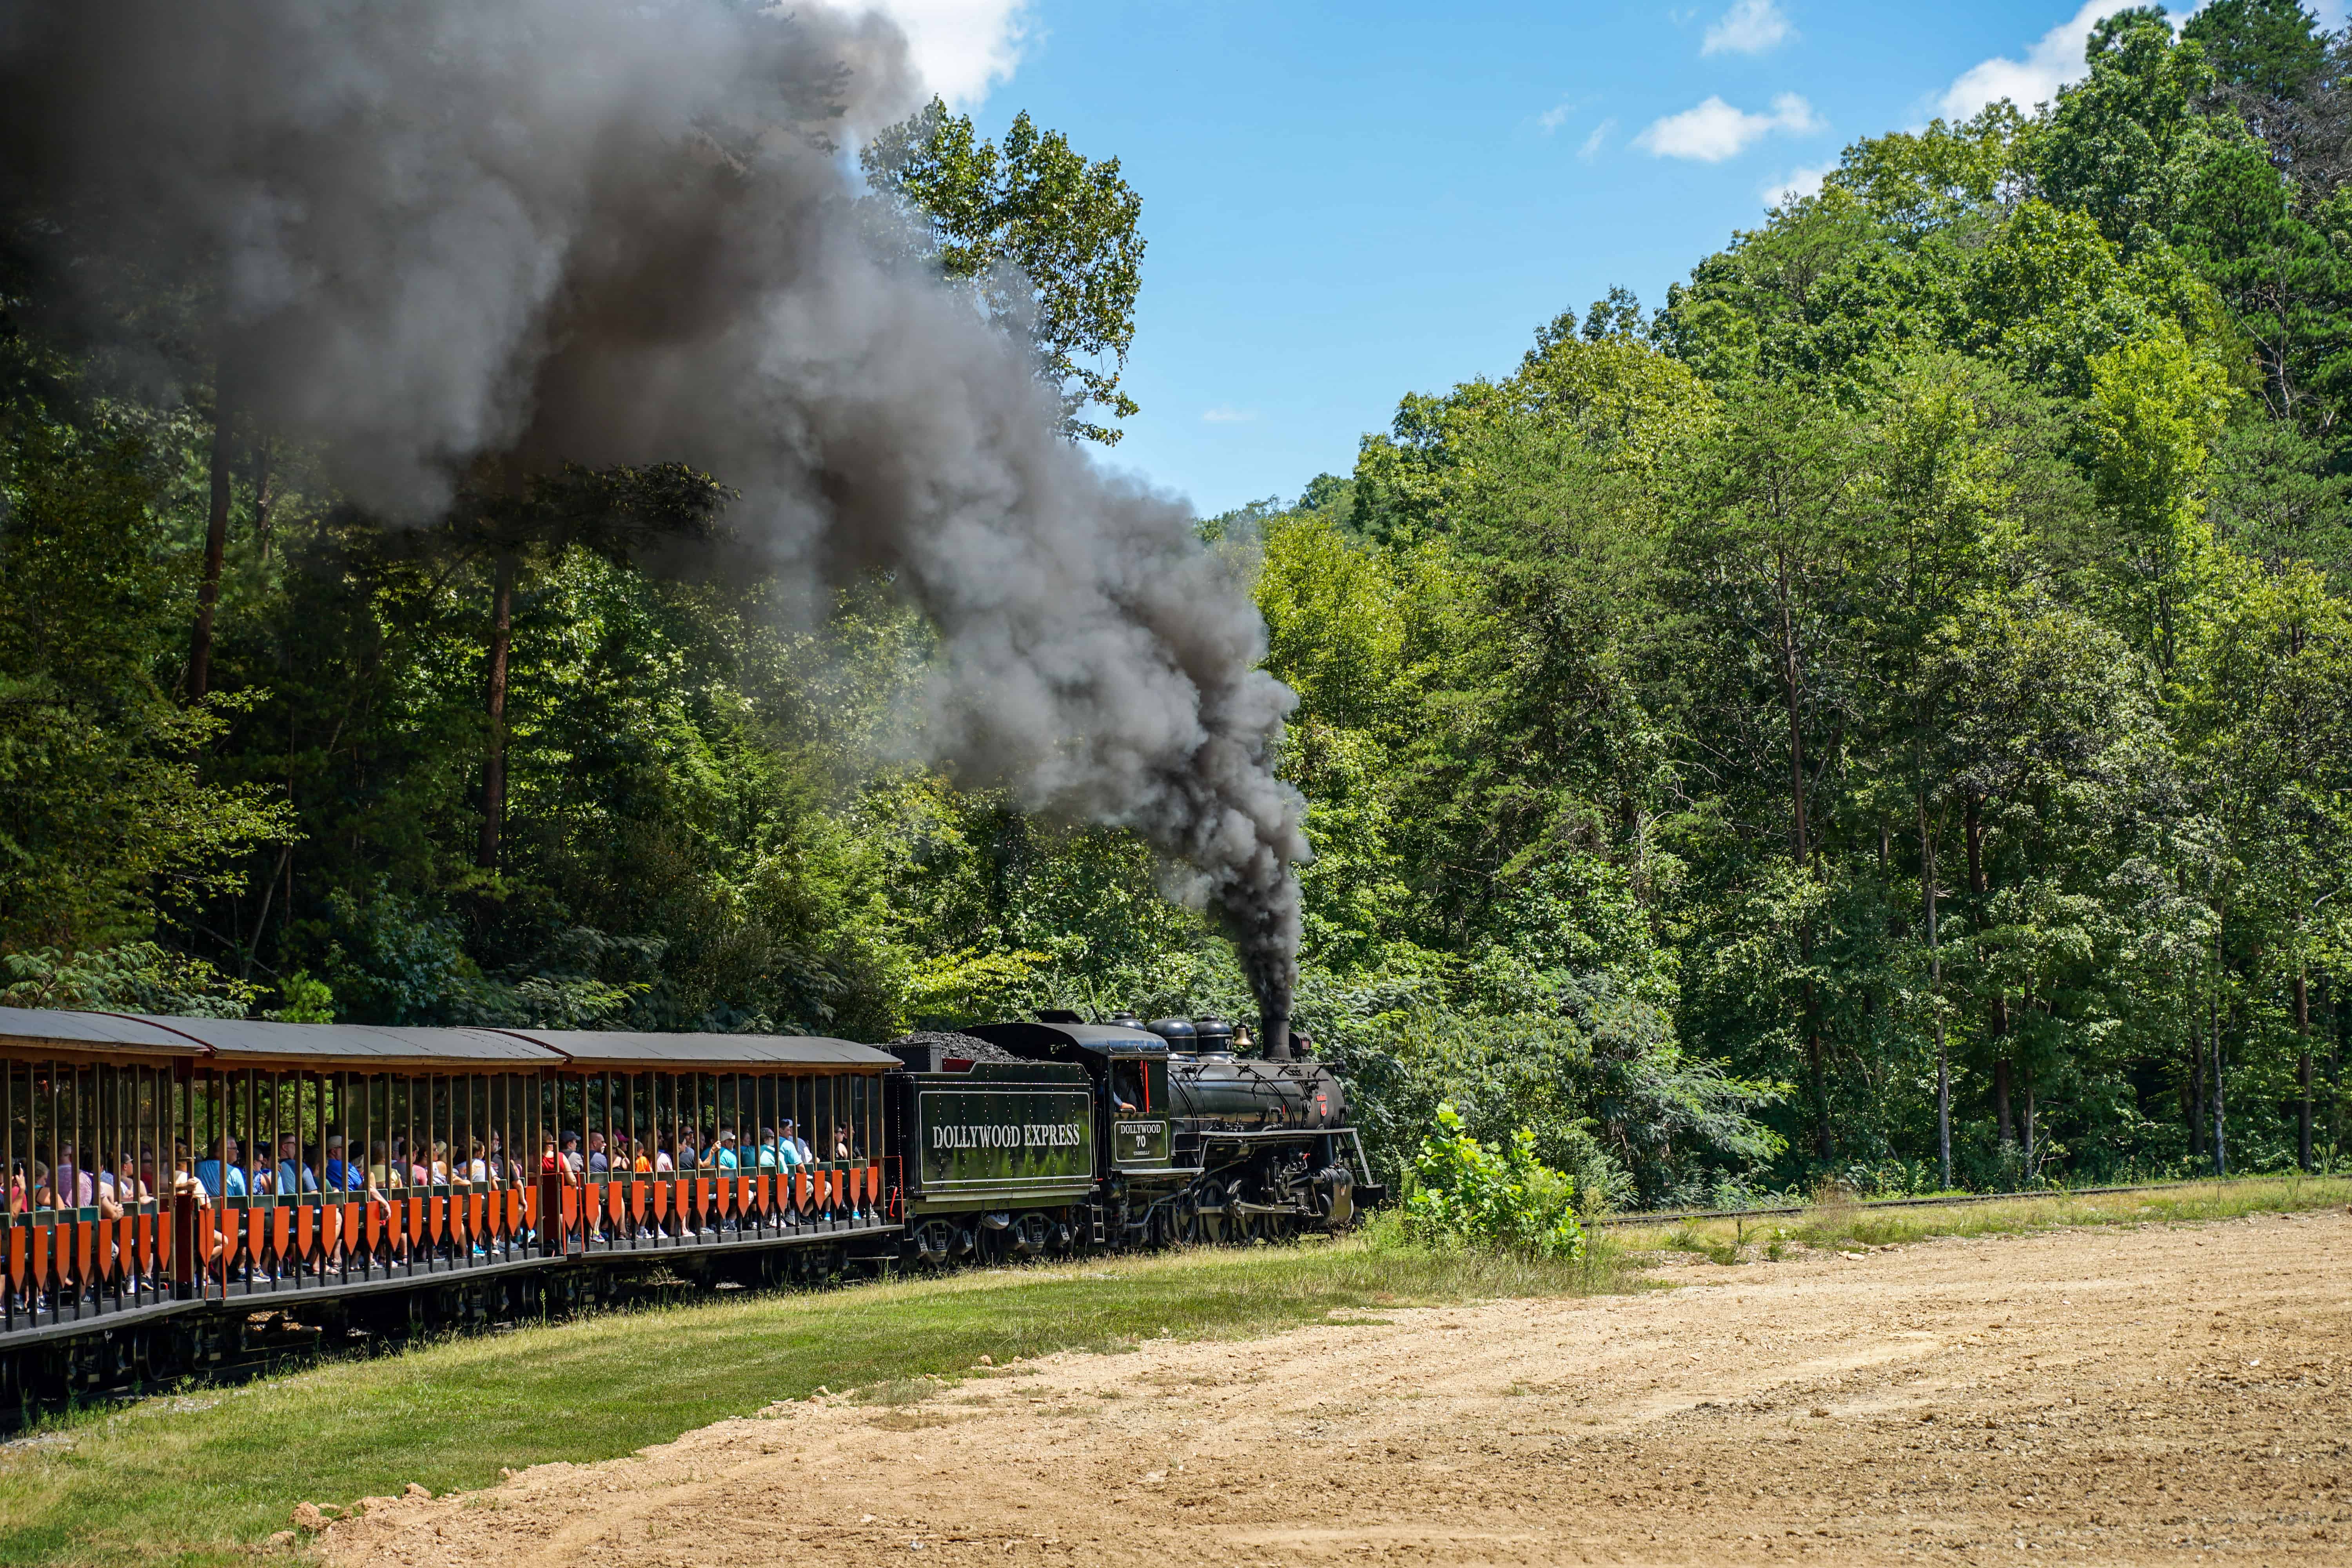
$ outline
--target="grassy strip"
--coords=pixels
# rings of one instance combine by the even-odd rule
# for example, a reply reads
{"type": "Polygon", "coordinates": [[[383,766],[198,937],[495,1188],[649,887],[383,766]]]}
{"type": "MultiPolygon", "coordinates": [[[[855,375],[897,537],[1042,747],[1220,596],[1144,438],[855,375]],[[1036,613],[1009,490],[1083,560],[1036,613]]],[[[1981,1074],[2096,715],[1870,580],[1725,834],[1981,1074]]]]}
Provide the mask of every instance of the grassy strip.
{"type": "Polygon", "coordinates": [[[972,1369],[983,1353],[1000,1362],[1068,1349],[1116,1350],[1147,1337],[1245,1337],[1323,1320],[1334,1310],[1589,1291],[1614,1281],[1608,1252],[1582,1265],[1551,1265],[1471,1256],[1440,1257],[1349,1241],[1248,1251],[1190,1251],[1143,1258],[964,1274],[810,1295],[771,1296],[608,1316],[444,1342],[400,1355],[336,1363],[233,1389],[211,1388],[65,1419],[0,1454],[0,1564],[87,1564],[240,1563],[304,1500],[339,1506],[418,1482],[437,1491],[488,1485],[502,1467],[611,1458],[778,1400],[972,1369]]]}
{"type": "Polygon", "coordinates": [[[1612,1238],[1629,1252],[1695,1252],[1722,1264],[1773,1258],[1803,1247],[1827,1250],[1914,1242],[1937,1237],[2017,1234],[2065,1226],[2231,1219],[2258,1213],[2299,1212],[2352,1205],[2352,1178],[2295,1176],[2263,1182],[2186,1184],[2161,1191],[2084,1195],[2053,1193],[2047,1197],[1916,1208],[1873,1208],[1857,1205],[1828,1205],[1796,1215],[1679,1222],[1617,1229],[1612,1238]]]}

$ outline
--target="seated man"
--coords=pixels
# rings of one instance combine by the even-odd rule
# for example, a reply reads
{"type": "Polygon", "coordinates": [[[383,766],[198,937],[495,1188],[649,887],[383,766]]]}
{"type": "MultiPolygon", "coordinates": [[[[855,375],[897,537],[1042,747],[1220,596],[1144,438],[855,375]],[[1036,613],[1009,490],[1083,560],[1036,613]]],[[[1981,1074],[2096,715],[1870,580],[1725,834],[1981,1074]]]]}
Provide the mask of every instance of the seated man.
{"type": "Polygon", "coordinates": [[[236,1138],[227,1136],[214,1154],[197,1162],[194,1171],[194,1177],[208,1197],[248,1197],[250,1191],[246,1173],[240,1163],[241,1148],[236,1138]]]}
{"type": "Polygon", "coordinates": [[[325,1158],[322,1164],[324,1184],[327,1189],[339,1192],[350,1190],[358,1184],[353,1179],[355,1173],[344,1157],[345,1141],[341,1133],[330,1133],[325,1142],[325,1158]]]}
{"type": "Polygon", "coordinates": [[[320,1190],[317,1176],[310,1165],[301,1160],[299,1142],[294,1134],[287,1134],[278,1141],[279,1162],[276,1171],[275,1190],[280,1194],[316,1193],[320,1190]]]}

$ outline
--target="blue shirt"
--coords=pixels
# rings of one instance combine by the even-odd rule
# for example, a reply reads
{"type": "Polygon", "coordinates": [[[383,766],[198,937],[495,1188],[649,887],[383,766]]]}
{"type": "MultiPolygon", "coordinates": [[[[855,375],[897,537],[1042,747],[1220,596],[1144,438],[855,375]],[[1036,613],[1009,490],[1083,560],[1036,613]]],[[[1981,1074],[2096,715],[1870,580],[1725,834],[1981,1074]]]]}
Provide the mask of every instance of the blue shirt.
{"type": "MultiPolygon", "coordinates": [[[[194,1174],[209,1196],[218,1197],[223,1195],[222,1176],[222,1163],[217,1159],[208,1159],[196,1163],[194,1174]]],[[[246,1176],[241,1167],[231,1165],[226,1170],[226,1196],[247,1196],[248,1193],[246,1176]]]]}
{"type": "Polygon", "coordinates": [[[740,1162],[737,1152],[731,1148],[721,1146],[713,1151],[714,1163],[718,1168],[733,1170],[740,1168],[740,1162]]]}
{"type": "Polygon", "coordinates": [[[301,1192],[317,1192],[319,1188],[318,1179],[306,1164],[299,1167],[291,1161],[281,1161],[278,1167],[276,1186],[278,1193],[301,1192]]]}

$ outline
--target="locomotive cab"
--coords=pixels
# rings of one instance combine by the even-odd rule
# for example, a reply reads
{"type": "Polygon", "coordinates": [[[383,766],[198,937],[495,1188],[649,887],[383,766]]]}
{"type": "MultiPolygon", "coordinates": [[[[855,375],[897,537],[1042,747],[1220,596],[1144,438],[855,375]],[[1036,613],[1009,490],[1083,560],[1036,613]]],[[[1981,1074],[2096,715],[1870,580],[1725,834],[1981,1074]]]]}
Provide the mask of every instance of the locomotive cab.
{"type": "Polygon", "coordinates": [[[1175,1144],[1170,1095],[1168,1041],[1146,1029],[1119,1026],[1055,1022],[980,1025],[968,1032],[1014,1055],[1032,1060],[1071,1063],[1084,1068],[1097,1089],[1104,1170],[1116,1175],[1147,1180],[1187,1176],[1191,1172],[1171,1168],[1175,1144]]]}

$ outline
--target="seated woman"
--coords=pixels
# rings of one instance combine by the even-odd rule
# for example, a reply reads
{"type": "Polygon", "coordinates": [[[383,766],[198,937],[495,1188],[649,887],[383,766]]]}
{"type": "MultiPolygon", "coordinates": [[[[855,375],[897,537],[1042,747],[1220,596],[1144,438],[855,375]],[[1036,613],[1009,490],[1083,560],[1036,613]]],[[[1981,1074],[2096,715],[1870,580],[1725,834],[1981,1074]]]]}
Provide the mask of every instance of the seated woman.
{"type": "Polygon", "coordinates": [[[174,1145],[172,1189],[174,1196],[193,1196],[199,1207],[209,1207],[210,1198],[201,1182],[194,1174],[186,1145],[174,1145]]]}
{"type": "Polygon", "coordinates": [[[371,1141],[364,1173],[364,1195],[373,1220],[383,1226],[382,1238],[375,1249],[376,1261],[386,1266],[406,1252],[408,1244],[404,1211],[394,1205],[390,1194],[408,1187],[402,1167],[392,1159],[389,1146],[383,1140],[371,1141]]]}

